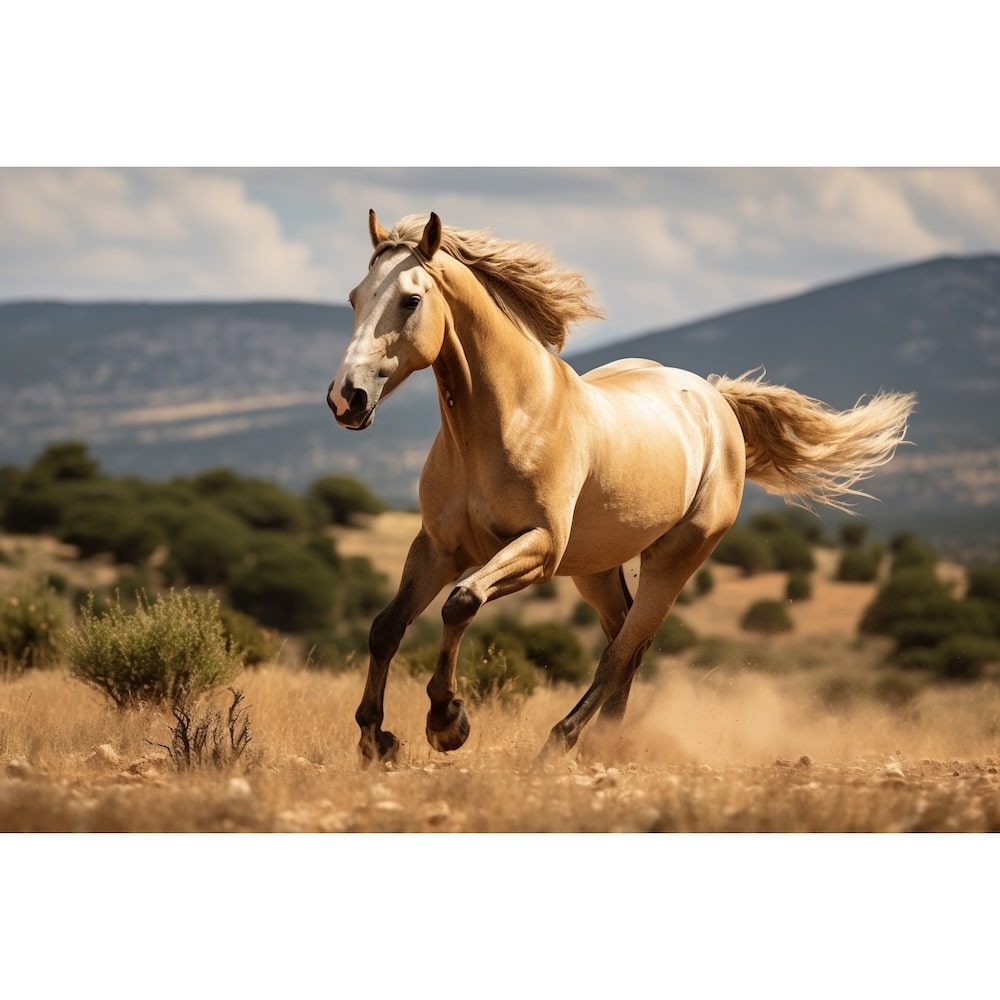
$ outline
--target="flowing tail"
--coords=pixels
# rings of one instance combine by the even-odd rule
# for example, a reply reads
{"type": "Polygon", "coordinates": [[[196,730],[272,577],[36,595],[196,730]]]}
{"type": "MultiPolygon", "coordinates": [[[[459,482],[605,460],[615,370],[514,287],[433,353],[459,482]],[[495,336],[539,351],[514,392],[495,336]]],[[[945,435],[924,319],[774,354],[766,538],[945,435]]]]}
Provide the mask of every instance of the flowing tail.
{"type": "Polygon", "coordinates": [[[734,410],[745,437],[747,457],[746,476],[771,493],[784,496],[787,502],[810,509],[813,501],[850,513],[852,507],[844,498],[871,496],[854,487],[891,459],[897,446],[904,441],[908,418],[916,403],[915,393],[881,393],[847,411],[839,411],[789,388],[765,383],[763,373],[749,372],[735,379],[714,375],[708,378],[734,410]]]}

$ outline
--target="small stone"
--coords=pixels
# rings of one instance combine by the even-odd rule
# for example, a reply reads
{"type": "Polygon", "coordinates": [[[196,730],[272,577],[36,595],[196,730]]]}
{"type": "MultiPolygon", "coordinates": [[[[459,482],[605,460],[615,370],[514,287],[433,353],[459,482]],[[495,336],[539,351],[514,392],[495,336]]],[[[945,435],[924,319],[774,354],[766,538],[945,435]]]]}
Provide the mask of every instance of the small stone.
{"type": "Polygon", "coordinates": [[[7,762],[7,772],[12,777],[22,779],[27,778],[32,773],[32,767],[23,757],[14,757],[7,762]]]}
{"type": "Polygon", "coordinates": [[[449,804],[442,800],[428,803],[421,809],[420,816],[423,821],[429,825],[434,826],[441,825],[449,820],[451,816],[451,810],[449,804]]]}
{"type": "Polygon", "coordinates": [[[244,800],[250,798],[252,794],[252,789],[249,782],[244,777],[232,777],[227,784],[226,793],[227,797],[231,800],[244,800]]]}

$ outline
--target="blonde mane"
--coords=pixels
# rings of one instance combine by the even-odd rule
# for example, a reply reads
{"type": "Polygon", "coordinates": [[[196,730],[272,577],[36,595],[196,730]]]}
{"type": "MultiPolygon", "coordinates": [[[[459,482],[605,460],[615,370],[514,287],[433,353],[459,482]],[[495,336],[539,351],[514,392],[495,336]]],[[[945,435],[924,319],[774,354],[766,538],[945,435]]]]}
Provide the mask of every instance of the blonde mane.
{"type": "MultiPolygon", "coordinates": [[[[568,336],[570,324],[589,318],[603,318],[604,312],[592,301],[593,293],[580,273],[561,268],[546,247],[521,241],[504,241],[496,238],[487,230],[465,230],[444,226],[440,250],[466,265],[473,273],[500,309],[512,320],[557,354],[561,351],[568,336]]],[[[410,215],[396,223],[381,246],[404,245],[414,248],[419,244],[428,216],[410,215]]]]}

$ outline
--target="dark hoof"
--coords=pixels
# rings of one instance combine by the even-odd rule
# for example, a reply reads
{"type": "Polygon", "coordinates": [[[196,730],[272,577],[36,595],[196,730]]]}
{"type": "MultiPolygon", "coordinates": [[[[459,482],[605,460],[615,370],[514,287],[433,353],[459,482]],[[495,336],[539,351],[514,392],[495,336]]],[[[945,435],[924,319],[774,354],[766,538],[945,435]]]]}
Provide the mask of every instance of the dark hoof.
{"type": "Polygon", "coordinates": [[[433,707],[428,714],[426,732],[427,740],[433,749],[443,752],[448,752],[460,748],[466,741],[470,732],[470,726],[462,702],[456,698],[442,708],[433,707]]]}
{"type": "Polygon", "coordinates": [[[373,734],[366,731],[362,731],[359,749],[364,761],[370,764],[393,762],[400,748],[400,743],[392,732],[384,731],[378,731],[373,734]]]}

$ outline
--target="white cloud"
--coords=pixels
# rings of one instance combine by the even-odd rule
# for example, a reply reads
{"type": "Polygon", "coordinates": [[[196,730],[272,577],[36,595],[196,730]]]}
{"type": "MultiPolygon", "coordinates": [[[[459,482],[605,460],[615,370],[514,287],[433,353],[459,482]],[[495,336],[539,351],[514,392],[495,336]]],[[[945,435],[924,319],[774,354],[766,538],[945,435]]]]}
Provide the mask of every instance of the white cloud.
{"type": "Polygon", "coordinates": [[[0,279],[2,297],[55,296],[180,298],[190,296],[318,297],[323,284],[308,244],[285,237],[275,209],[250,199],[240,178],[180,169],[130,171],[87,169],[83,170],[0,170],[0,257],[7,280],[0,279]]]}

